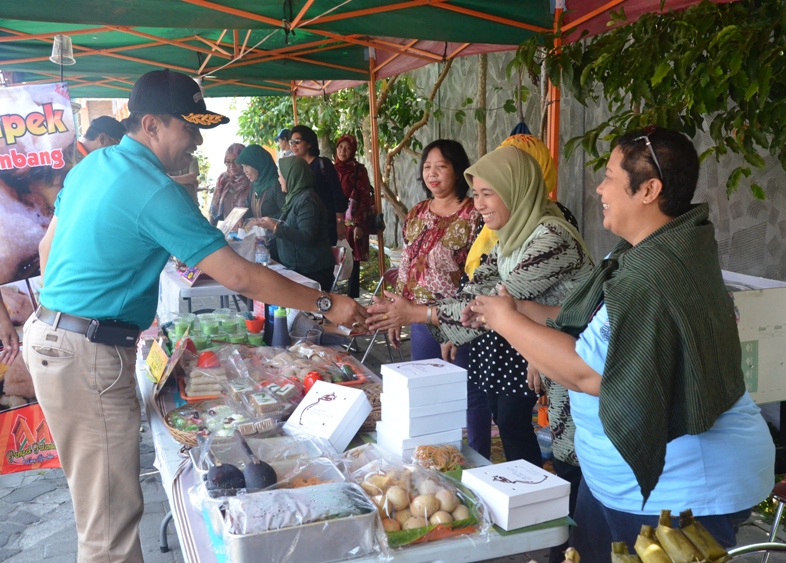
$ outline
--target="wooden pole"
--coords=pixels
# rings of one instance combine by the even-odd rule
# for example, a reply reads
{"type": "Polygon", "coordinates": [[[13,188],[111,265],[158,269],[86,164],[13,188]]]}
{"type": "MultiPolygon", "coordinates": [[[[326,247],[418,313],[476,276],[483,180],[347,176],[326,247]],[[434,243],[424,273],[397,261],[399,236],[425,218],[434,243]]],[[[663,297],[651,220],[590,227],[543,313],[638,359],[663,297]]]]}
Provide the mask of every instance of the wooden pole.
{"type": "MultiPolygon", "coordinates": [[[[377,213],[382,213],[382,178],[379,159],[379,146],[378,117],[376,103],[376,74],[375,69],[376,65],[374,48],[369,48],[369,97],[370,119],[371,153],[371,162],[373,171],[375,191],[375,200],[377,213]]],[[[380,276],[385,272],[384,253],[384,244],[383,231],[377,231],[379,267],[380,276]]]]}
{"type": "Polygon", "coordinates": [[[294,121],[294,125],[298,125],[298,114],[297,107],[296,88],[295,83],[293,80],[291,83],[291,93],[293,108],[294,121]]]}
{"type": "MultiPolygon", "coordinates": [[[[549,149],[554,162],[555,172],[558,172],[559,158],[559,138],[560,116],[560,101],[561,93],[559,88],[549,81],[548,88],[548,96],[549,104],[547,109],[548,113],[548,129],[546,143],[549,149]]],[[[558,23],[562,13],[562,8],[555,8],[554,30],[556,31],[558,23]]],[[[557,200],[558,192],[558,183],[550,195],[553,200],[557,200]]],[[[555,48],[559,49],[563,41],[559,37],[555,39],[555,48]]]]}

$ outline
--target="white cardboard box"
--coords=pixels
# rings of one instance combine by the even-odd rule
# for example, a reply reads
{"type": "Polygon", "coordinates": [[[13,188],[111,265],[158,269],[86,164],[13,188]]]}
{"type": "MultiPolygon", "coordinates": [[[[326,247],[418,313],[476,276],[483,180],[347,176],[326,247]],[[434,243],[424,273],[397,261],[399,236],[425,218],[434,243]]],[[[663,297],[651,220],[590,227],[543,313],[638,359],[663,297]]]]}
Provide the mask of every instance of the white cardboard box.
{"type": "Polygon", "coordinates": [[[462,482],[478,494],[489,507],[492,521],[505,530],[516,529],[567,516],[569,508],[570,483],[538,467],[523,460],[518,460],[499,464],[480,467],[462,471],[462,482]]]}
{"type": "MultiPolygon", "coordinates": [[[[467,409],[467,402],[466,397],[455,400],[436,402],[430,404],[419,406],[413,406],[399,400],[397,397],[384,392],[380,394],[380,399],[382,406],[382,415],[384,419],[384,412],[388,412],[391,418],[395,418],[406,417],[415,418],[445,413],[453,411],[462,411],[467,409]]],[[[433,397],[434,399],[439,400],[439,397],[433,397]]]]}
{"type": "Polygon", "coordinates": [[[466,400],[455,401],[406,409],[382,393],[381,398],[381,419],[390,427],[396,429],[398,434],[408,438],[422,435],[463,428],[466,426],[466,400]]]}
{"type": "Polygon", "coordinates": [[[429,445],[450,444],[460,449],[463,436],[462,428],[440,432],[432,433],[414,437],[409,437],[403,436],[397,432],[396,428],[391,426],[382,421],[376,423],[376,433],[377,445],[386,450],[407,460],[411,455],[416,447],[422,445],[429,445]]]}
{"type": "Polygon", "coordinates": [[[285,424],[285,428],[294,433],[303,433],[327,439],[339,453],[343,452],[373,408],[362,390],[320,381],[317,381],[309,391],[285,424]]]}
{"type": "Polygon", "coordinates": [[[466,382],[458,382],[447,384],[432,385],[418,388],[412,390],[405,387],[390,386],[386,387],[383,382],[384,393],[391,399],[400,404],[403,408],[410,409],[425,406],[429,406],[443,402],[450,402],[467,399],[467,386],[466,382]]]}
{"type": "Polygon", "coordinates": [[[786,282],[723,271],[723,277],[727,284],[741,285],[740,290],[731,291],[742,349],[742,367],[746,388],[755,402],[761,404],[786,400],[786,378],[784,374],[786,363],[786,282]]]}
{"type": "Polygon", "coordinates": [[[383,390],[387,391],[389,388],[402,387],[410,389],[441,384],[446,384],[458,382],[466,382],[468,373],[465,369],[437,358],[432,359],[420,360],[400,363],[381,365],[381,373],[383,380],[383,390]]]}

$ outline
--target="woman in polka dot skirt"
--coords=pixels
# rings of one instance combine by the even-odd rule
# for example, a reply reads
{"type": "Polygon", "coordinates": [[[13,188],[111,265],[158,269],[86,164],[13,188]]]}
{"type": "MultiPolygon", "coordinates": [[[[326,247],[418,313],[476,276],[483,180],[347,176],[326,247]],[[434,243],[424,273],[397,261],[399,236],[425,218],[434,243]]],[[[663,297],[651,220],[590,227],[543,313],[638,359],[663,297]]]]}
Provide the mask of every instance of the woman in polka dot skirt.
{"type": "Polygon", "coordinates": [[[531,422],[531,413],[538,397],[527,386],[527,361],[499,335],[482,327],[476,329],[462,326],[460,313],[476,295],[496,295],[501,284],[518,299],[529,299],[543,304],[558,305],[592,269],[591,258],[579,233],[566,219],[555,203],[549,200],[540,165],[532,156],[514,147],[504,147],[487,154],[464,173],[472,187],[475,204],[485,223],[499,238],[484,263],[477,267],[472,278],[455,298],[441,300],[435,305],[416,305],[392,293],[386,293],[387,300],[380,300],[368,309],[370,329],[385,329],[418,322],[428,324],[438,340],[459,345],[472,341],[468,377],[485,391],[493,417],[498,427],[507,461],[523,459],[540,466],[543,462],[531,422]]]}

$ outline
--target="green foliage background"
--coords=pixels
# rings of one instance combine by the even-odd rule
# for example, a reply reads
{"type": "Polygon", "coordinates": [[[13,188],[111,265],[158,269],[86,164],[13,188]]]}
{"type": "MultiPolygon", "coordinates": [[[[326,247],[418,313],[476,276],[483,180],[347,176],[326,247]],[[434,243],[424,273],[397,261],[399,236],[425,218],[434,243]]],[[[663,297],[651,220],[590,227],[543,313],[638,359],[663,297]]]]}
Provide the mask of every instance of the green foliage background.
{"type": "MultiPolygon", "coordinates": [[[[727,182],[727,194],[735,191],[743,177],[750,177],[753,168],[764,169],[765,163],[760,153],[765,152],[777,157],[786,170],[786,90],[786,7],[783,0],[746,0],[716,5],[707,0],[684,11],[648,14],[628,25],[623,8],[612,14],[611,31],[590,39],[555,48],[555,40],[560,34],[545,37],[543,45],[531,40],[520,46],[512,66],[526,66],[531,73],[539,73],[543,61],[550,79],[569,91],[582,104],[604,100],[613,117],[566,143],[565,152],[568,157],[579,145],[595,159],[590,162],[598,169],[605,165],[609,153],[599,148],[599,141],[606,142],[627,131],[651,124],[683,131],[691,137],[707,126],[713,144],[700,156],[719,159],[728,153],[738,154],[743,162],[731,172],[727,182]]],[[[763,200],[765,194],[759,185],[751,184],[753,196],[763,200]]]]}

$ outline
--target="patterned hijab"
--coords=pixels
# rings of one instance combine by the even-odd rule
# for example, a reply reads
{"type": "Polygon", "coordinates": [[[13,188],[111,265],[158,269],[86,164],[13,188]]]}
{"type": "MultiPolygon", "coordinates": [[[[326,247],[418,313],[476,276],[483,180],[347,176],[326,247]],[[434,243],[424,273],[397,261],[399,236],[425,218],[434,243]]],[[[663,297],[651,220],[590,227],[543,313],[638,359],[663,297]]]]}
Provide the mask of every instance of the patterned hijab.
{"type": "Polygon", "coordinates": [[[580,241],[581,237],[573,226],[565,220],[564,216],[555,203],[549,200],[540,165],[532,156],[514,147],[501,147],[483,157],[475,164],[465,171],[465,177],[470,184],[475,176],[486,182],[500,197],[510,212],[510,217],[507,223],[495,233],[499,236],[499,256],[509,256],[524,244],[538,226],[546,221],[558,223],[580,241]]]}
{"type": "Polygon", "coordinates": [[[278,173],[274,159],[265,149],[258,145],[254,144],[244,148],[237,158],[236,163],[253,167],[257,171],[259,175],[253,186],[254,193],[257,197],[278,182],[278,173]]]}
{"type": "Polygon", "coordinates": [[[295,197],[300,193],[309,189],[313,189],[315,182],[314,176],[307,162],[303,158],[293,156],[282,158],[279,162],[281,173],[285,181],[286,187],[286,196],[284,204],[282,208],[282,216],[287,214],[295,197]]]}

